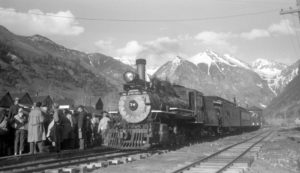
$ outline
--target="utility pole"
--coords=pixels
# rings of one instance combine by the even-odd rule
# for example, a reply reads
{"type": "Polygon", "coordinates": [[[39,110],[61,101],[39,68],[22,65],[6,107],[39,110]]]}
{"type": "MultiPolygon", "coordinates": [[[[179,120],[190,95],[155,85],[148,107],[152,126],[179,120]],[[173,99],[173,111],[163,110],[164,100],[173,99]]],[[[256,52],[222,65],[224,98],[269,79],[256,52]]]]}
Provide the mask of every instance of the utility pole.
{"type": "Polygon", "coordinates": [[[298,13],[298,18],[300,23],[300,0],[296,0],[296,3],[297,7],[295,8],[290,7],[290,8],[286,10],[282,9],[281,8],[280,15],[288,14],[291,14],[298,13]]]}

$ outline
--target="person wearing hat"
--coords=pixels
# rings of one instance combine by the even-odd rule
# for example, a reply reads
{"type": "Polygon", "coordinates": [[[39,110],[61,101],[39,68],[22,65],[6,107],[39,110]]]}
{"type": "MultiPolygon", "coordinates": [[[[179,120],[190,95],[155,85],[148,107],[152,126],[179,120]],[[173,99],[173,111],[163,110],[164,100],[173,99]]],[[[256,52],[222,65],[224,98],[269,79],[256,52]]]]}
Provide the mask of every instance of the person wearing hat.
{"type": "Polygon", "coordinates": [[[20,155],[22,154],[24,149],[25,133],[25,129],[26,117],[22,108],[19,108],[18,112],[14,117],[14,121],[13,128],[17,129],[16,130],[15,132],[14,149],[14,155],[20,154],[20,155]],[[19,148],[18,146],[19,143],[19,148]]]}
{"type": "Polygon", "coordinates": [[[29,113],[28,128],[28,137],[27,139],[30,144],[30,154],[34,154],[38,151],[36,151],[36,146],[37,148],[38,146],[39,152],[42,152],[42,143],[44,132],[44,124],[43,126],[44,118],[42,112],[40,108],[41,104],[41,102],[37,102],[36,105],[36,107],[29,113]]]}

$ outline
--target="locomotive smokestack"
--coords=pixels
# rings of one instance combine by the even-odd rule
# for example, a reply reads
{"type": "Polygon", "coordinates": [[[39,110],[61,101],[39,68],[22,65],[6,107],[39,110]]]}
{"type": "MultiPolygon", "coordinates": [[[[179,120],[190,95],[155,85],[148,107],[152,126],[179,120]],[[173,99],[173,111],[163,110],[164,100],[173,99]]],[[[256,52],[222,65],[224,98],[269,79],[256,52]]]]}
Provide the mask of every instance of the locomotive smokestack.
{"type": "Polygon", "coordinates": [[[139,76],[139,77],[141,80],[145,80],[145,79],[146,71],[145,73],[146,67],[145,68],[146,64],[146,60],[144,59],[137,59],[136,62],[137,68],[137,72],[139,76]]]}

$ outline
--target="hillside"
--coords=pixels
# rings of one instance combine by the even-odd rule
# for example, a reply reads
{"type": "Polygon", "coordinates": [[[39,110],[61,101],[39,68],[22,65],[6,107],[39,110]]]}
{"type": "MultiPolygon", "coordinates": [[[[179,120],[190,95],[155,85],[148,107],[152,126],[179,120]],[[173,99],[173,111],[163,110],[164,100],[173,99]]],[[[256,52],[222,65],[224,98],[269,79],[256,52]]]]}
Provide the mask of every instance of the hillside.
{"type": "Polygon", "coordinates": [[[275,95],[279,94],[286,85],[287,84],[282,84],[277,81],[281,80],[278,78],[284,78],[291,74],[282,74],[281,76],[281,72],[289,67],[286,65],[285,64],[274,61],[263,59],[258,59],[251,63],[251,65],[252,69],[263,79],[267,81],[270,88],[273,92],[275,95]]]}
{"type": "Polygon", "coordinates": [[[109,102],[118,96],[118,92],[122,87],[122,73],[127,70],[132,70],[132,67],[124,64],[108,56],[98,53],[92,54],[88,54],[78,51],[66,48],[57,44],[45,37],[37,35],[27,37],[15,35],[0,25],[0,82],[2,90],[14,92],[28,92],[32,94],[39,93],[40,95],[49,94],[56,99],[67,97],[75,100],[77,104],[85,104],[94,103],[100,97],[107,101],[107,107],[109,102]]]}
{"type": "Polygon", "coordinates": [[[288,123],[288,124],[292,124],[294,123],[296,118],[300,118],[300,75],[298,74],[284,89],[282,93],[272,100],[268,107],[264,111],[264,115],[268,122],[273,124],[277,124],[280,125],[288,123]]]}

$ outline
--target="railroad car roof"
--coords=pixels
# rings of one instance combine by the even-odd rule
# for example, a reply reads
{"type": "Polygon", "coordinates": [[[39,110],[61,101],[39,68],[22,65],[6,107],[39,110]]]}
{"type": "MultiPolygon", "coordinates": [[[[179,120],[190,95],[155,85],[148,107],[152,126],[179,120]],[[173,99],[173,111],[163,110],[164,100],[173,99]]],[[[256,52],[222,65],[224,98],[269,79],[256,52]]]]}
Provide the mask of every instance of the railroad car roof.
{"type": "Polygon", "coordinates": [[[252,107],[248,108],[249,110],[256,111],[262,111],[264,110],[256,106],[250,106],[252,107]]]}
{"type": "Polygon", "coordinates": [[[203,93],[195,89],[188,88],[180,85],[174,84],[173,83],[173,87],[176,89],[184,89],[190,91],[195,91],[201,94],[201,95],[205,95],[203,93]]]}
{"type": "Polygon", "coordinates": [[[246,108],[239,106],[238,107],[238,108],[244,111],[248,112],[250,111],[246,108]]]}
{"type": "Polygon", "coordinates": [[[206,96],[204,97],[209,99],[216,100],[221,100],[230,104],[236,104],[232,102],[221,97],[217,96],[206,96]]]}

